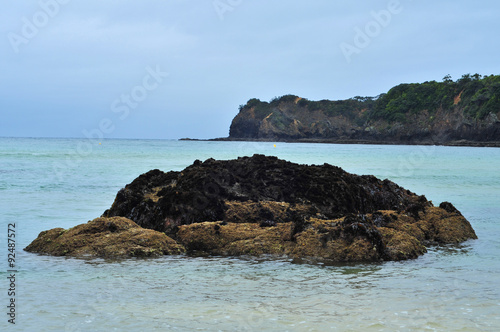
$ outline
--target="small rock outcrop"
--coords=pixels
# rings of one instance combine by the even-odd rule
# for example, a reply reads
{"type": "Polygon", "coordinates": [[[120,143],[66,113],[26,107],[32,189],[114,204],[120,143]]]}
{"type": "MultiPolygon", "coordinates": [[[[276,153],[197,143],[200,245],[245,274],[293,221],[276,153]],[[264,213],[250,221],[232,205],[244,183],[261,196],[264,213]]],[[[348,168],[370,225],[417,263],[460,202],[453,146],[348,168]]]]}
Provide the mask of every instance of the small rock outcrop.
{"type": "Polygon", "coordinates": [[[273,255],[343,262],[398,260],[415,258],[426,252],[426,245],[459,243],[477,237],[471,225],[451,203],[445,201],[437,208],[423,196],[419,196],[388,180],[381,180],[373,176],[354,175],[332,165],[301,165],[262,155],[231,160],[216,160],[196,161],[181,172],[165,172],[153,170],[143,174],[119,191],[112,206],[100,218],[67,231],[55,229],[43,233],[25,250],[55,255],[128,256],[150,256],[185,252],[218,255],[273,255]]]}
{"type": "Polygon", "coordinates": [[[98,218],[70,229],[57,228],[41,232],[37,238],[25,250],[29,252],[47,254],[57,256],[94,257],[105,257],[109,258],[126,257],[152,257],[173,254],[181,254],[185,249],[163,233],[143,228],[127,218],[119,217],[111,218],[98,218]]]}

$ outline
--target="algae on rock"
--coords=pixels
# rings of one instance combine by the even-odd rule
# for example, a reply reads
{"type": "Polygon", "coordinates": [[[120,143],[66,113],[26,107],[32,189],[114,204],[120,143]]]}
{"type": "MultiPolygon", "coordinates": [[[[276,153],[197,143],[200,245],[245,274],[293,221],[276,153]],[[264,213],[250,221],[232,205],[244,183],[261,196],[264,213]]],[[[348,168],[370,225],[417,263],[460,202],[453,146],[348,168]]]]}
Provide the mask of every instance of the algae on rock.
{"type": "Polygon", "coordinates": [[[165,172],[154,170],[143,174],[119,191],[113,204],[100,218],[66,231],[60,228],[44,232],[26,248],[27,251],[57,255],[114,257],[129,256],[154,256],[187,252],[221,255],[273,255],[344,262],[399,260],[415,258],[425,253],[428,244],[451,244],[477,238],[472,226],[451,203],[444,202],[437,208],[423,196],[419,196],[388,180],[381,180],[373,176],[358,176],[331,165],[301,165],[261,155],[231,160],[214,160],[198,161],[180,172],[165,172]]]}

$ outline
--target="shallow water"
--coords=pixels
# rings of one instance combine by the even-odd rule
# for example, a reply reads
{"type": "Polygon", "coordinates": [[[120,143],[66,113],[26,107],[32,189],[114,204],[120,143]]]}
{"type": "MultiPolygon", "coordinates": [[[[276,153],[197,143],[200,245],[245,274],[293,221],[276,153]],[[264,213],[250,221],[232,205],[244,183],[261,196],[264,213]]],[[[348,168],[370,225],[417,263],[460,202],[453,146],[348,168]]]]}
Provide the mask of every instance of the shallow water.
{"type": "MultiPolygon", "coordinates": [[[[97,142],[69,139],[16,139],[0,138],[0,185],[2,238],[6,239],[8,223],[16,223],[17,256],[16,293],[16,331],[143,331],[147,330],[186,331],[359,331],[497,331],[500,327],[500,291],[497,284],[500,279],[500,149],[443,147],[298,144],[242,142],[189,142],[150,140],[105,140],[97,142]],[[274,155],[296,162],[312,164],[331,163],[350,172],[388,178],[438,204],[445,200],[452,202],[471,222],[479,238],[457,246],[431,248],[427,254],[415,260],[372,264],[342,264],[330,266],[282,259],[171,256],[158,259],[130,259],[117,261],[91,260],[41,256],[21,251],[42,231],[56,227],[71,227],[99,216],[112,203],[117,191],[140,174],[154,168],[165,170],[181,170],[197,159],[228,159],[255,153],[274,155]]],[[[7,241],[0,241],[0,249],[4,252],[0,273],[3,280],[7,277],[7,241]]],[[[5,314],[0,323],[0,329],[10,328],[5,314]]],[[[7,305],[7,281],[0,300],[7,305]]]]}

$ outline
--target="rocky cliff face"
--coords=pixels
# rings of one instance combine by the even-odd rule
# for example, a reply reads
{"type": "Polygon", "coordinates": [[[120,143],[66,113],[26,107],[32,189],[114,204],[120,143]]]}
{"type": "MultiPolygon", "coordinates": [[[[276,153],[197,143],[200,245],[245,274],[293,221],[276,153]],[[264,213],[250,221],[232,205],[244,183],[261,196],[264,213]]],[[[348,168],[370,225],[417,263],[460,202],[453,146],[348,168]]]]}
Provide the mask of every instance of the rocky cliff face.
{"type": "Polygon", "coordinates": [[[257,118],[251,108],[242,110],[233,120],[230,129],[230,139],[252,139],[293,141],[298,140],[325,140],[353,142],[362,141],[401,144],[407,143],[418,144],[438,144],[459,143],[465,141],[472,143],[500,143],[500,127],[499,114],[490,113],[484,120],[474,119],[465,115],[461,109],[446,110],[439,110],[432,116],[427,112],[417,115],[413,115],[408,118],[408,123],[394,122],[383,120],[370,121],[360,124],[359,118],[363,110],[353,110],[354,118],[350,119],[342,115],[329,117],[319,110],[311,112],[305,109],[294,112],[290,111],[289,105],[281,105],[280,108],[274,109],[263,119],[257,118]]]}
{"type": "Polygon", "coordinates": [[[302,140],[311,140],[339,142],[374,142],[400,144],[464,144],[500,146],[500,76],[493,76],[480,79],[463,78],[455,82],[428,82],[420,84],[403,84],[376,98],[362,97],[339,101],[324,100],[315,102],[291,95],[276,98],[269,103],[254,99],[241,106],[239,114],[233,119],[230,129],[229,139],[283,140],[287,141],[302,140]]]}
{"type": "Polygon", "coordinates": [[[388,180],[380,180],[373,176],[358,176],[331,165],[301,165],[261,155],[233,160],[214,160],[198,161],[180,172],[165,172],[153,170],[140,176],[120,191],[111,207],[102,217],[67,231],[59,228],[44,232],[25,250],[55,255],[94,256],[150,256],[191,252],[219,255],[261,255],[266,254],[333,261],[365,261],[398,260],[414,258],[426,252],[425,245],[435,243],[456,243],[477,237],[470,224],[449,202],[436,207],[423,196],[418,196],[388,180]]]}

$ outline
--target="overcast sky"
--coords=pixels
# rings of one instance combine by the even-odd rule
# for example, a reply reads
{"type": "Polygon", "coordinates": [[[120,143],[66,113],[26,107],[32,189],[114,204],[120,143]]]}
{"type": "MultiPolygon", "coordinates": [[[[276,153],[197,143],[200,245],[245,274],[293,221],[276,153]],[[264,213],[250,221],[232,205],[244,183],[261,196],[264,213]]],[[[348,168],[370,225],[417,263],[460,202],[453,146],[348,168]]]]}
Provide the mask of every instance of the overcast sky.
{"type": "Polygon", "coordinates": [[[466,73],[500,74],[500,1],[446,1],[405,0],[396,1],[270,0],[161,0],[139,1],[53,0],[25,1],[4,2],[0,16],[0,136],[51,137],[83,137],[96,134],[111,138],[211,138],[228,136],[231,121],[238,111],[238,106],[253,97],[268,101],[277,95],[294,94],[313,100],[350,98],[356,96],[375,96],[400,83],[440,80],[449,73],[454,80],[466,73]]]}

